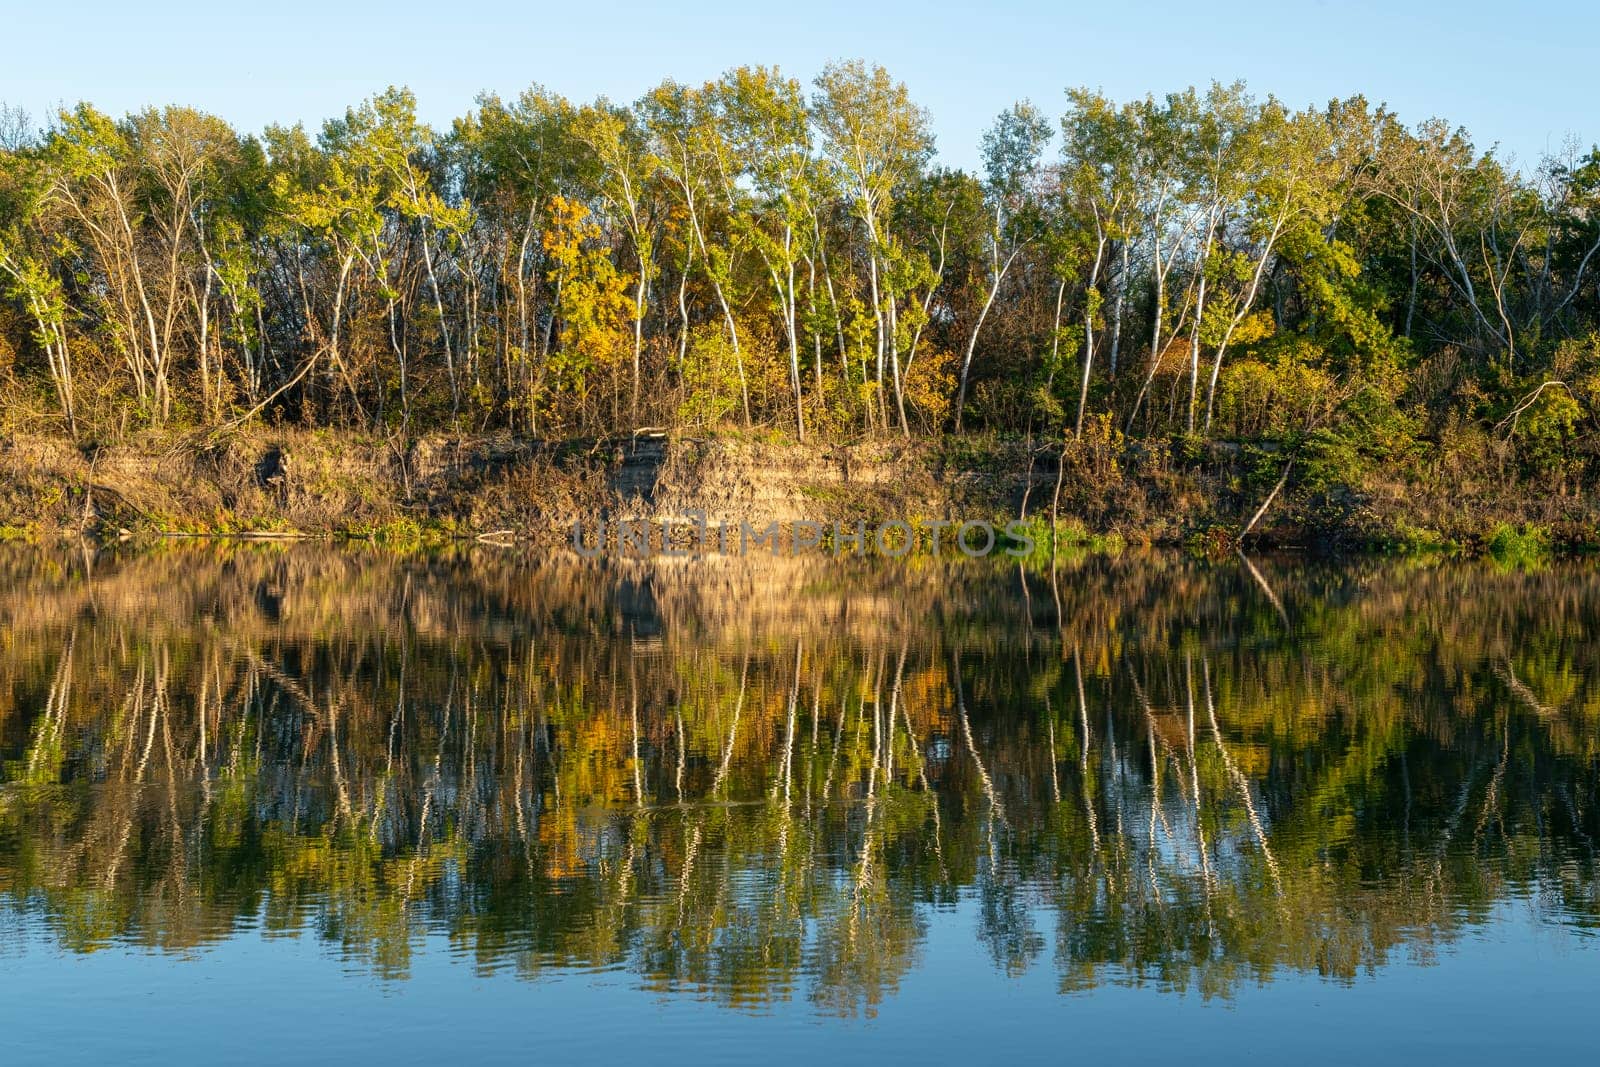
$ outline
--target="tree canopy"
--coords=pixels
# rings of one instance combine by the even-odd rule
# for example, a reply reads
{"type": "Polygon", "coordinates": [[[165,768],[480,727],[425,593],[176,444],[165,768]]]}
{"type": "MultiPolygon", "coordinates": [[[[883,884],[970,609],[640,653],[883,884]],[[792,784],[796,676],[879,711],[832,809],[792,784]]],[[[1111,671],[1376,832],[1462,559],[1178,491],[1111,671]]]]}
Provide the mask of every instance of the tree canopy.
{"type": "Polygon", "coordinates": [[[118,119],[83,103],[36,126],[9,109],[0,127],[0,379],[8,425],[102,439],[150,426],[228,427],[259,419],[396,432],[500,430],[541,437],[594,436],[651,425],[691,429],[770,427],[805,439],[977,429],[1080,437],[1091,428],[1153,438],[1279,440],[1307,454],[1390,457],[1371,426],[1406,426],[1405,447],[1462,432],[1494,443],[1518,468],[1565,489],[1594,467],[1600,418],[1600,152],[1572,152],[1519,170],[1439,119],[1411,125],[1359,96],[1297,110],[1235,82],[1122,102],[1073,88],[1052,108],[1020,100],[982,138],[980,175],[935,166],[933,119],[883,67],[853,60],[828,66],[809,86],[773,68],[741,67],[701,86],[666,81],[634,103],[575,103],[536,85],[512,102],[489,94],[447,130],[421,123],[410,92],[390,87],[311,133],[298,126],[248,134],[191,107],[155,107],[118,119]]]}

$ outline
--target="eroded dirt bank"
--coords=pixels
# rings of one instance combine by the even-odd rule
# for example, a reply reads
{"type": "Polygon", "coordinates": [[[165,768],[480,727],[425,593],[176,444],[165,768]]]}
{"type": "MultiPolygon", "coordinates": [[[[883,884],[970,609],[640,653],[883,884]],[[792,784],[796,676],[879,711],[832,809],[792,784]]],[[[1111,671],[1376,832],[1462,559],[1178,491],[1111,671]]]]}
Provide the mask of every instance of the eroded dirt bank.
{"type": "MultiPolygon", "coordinates": [[[[1113,537],[1132,544],[1220,540],[1241,529],[1274,489],[1276,466],[1270,456],[1245,458],[1224,448],[1179,462],[1171,449],[1132,445],[1113,450],[988,438],[865,441],[839,446],[732,436],[708,439],[649,437],[554,443],[498,437],[424,437],[408,443],[366,435],[294,430],[261,430],[216,440],[165,435],[85,447],[57,437],[0,439],[0,537],[39,540],[83,534],[103,539],[189,534],[364,537],[406,543],[480,537],[550,543],[569,540],[574,523],[625,518],[669,519],[700,510],[711,523],[771,523],[1035,517],[1046,522],[1053,508],[1072,537],[1113,537]]],[[[1499,525],[1536,526],[1558,545],[1593,544],[1600,529],[1594,501],[1585,496],[1480,498],[1381,483],[1312,491],[1291,481],[1257,526],[1257,537],[1280,544],[1362,547],[1408,543],[1482,545],[1499,525]]]]}

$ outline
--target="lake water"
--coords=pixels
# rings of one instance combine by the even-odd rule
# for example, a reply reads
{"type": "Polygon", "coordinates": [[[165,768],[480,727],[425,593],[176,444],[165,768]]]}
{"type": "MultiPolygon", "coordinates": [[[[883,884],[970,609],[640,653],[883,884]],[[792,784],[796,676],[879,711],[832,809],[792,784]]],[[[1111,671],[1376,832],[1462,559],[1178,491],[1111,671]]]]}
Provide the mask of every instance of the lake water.
{"type": "Polygon", "coordinates": [[[1600,570],[1579,563],[1526,572],[1473,563],[1086,557],[1031,571],[997,564],[729,559],[581,562],[483,550],[421,559],[351,549],[187,545],[136,555],[0,552],[0,1059],[7,1063],[371,1061],[669,1062],[1156,1059],[1232,1063],[1273,1054],[1311,1063],[1594,1055],[1594,995],[1600,991],[1600,570]]]}

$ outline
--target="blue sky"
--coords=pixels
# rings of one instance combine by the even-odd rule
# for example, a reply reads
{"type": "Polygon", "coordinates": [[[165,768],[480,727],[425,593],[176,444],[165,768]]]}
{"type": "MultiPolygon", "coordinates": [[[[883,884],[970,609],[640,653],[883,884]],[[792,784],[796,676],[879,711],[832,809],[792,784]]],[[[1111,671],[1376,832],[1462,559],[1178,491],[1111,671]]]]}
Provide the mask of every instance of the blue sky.
{"type": "Polygon", "coordinates": [[[1121,99],[1237,77],[1296,106],[1362,91],[1412,122],[1436,115],[1468,128],[1482,148],[1495,141],[1525,164],[1575,138],[1586,148],[1600,136],[1600,3],[1559,0],[1525,3],[1354,1],[1239,3],[1229,0],[1002,3],[981,14],[974,4],[888,0],[775,4],[766,1],[549,3],[493,0],[459,3],[277,0],[271,3],[0,0],[0,28],[7,40],[0,66],[0,99],[41,117],[60,103],[86,99],[115,114],[153,103],[185,103],[211,111],[250,131],[277,120],[313,126],[389,83],[411,86],[425,120],[444,126],[484,89],[511,95],[535,81],[573,98],[632,99],[665,76],[697,82],[744,63],[770,63],[807,80],[831,58],[863,57],[885,64],[933,114],[942,160],[971,167],[979,135],[999,110],[1022,96],[1057,114],[1064,87],[1088,84],[1121,99]]]}

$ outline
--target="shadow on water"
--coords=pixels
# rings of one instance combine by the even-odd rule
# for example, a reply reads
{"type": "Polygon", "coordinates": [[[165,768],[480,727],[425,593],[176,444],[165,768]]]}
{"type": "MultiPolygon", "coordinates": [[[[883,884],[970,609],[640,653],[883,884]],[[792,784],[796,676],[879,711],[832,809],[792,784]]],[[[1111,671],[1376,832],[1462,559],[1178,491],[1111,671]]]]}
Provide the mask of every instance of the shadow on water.
{"type": "Polygon", "coordinates": [[[330,549],[184,546],[150,555],[88,559],[27,552],[0,554],[0,907],[72,953],[131,943],[181,954],[255,929],[313,933],[375,975],[404,979],[425,934],[439,934],[484,972],[619,969],[645,988],[749,1007],[803,1000],[825,1015],[871,1011],[917,966],[930,926],[970,901],[983,950],[1007,973],[1049,967],[1065,992],[1124,982],[1226,997],[1242,983],[1294,971],[1348,981],[1401,955],[1420,960],[1513,900],[1531,901],[1544,923],[1579,932],[1600,920],[1593,848],[1600,831],[1600,573],[1557,566],[1531,575],[1466,564],[1202,562],[1170,555],[1083,558],[1046,572],[963,565],[768,560],[542,561],[486,552],[415,559],[330,549]]]}

